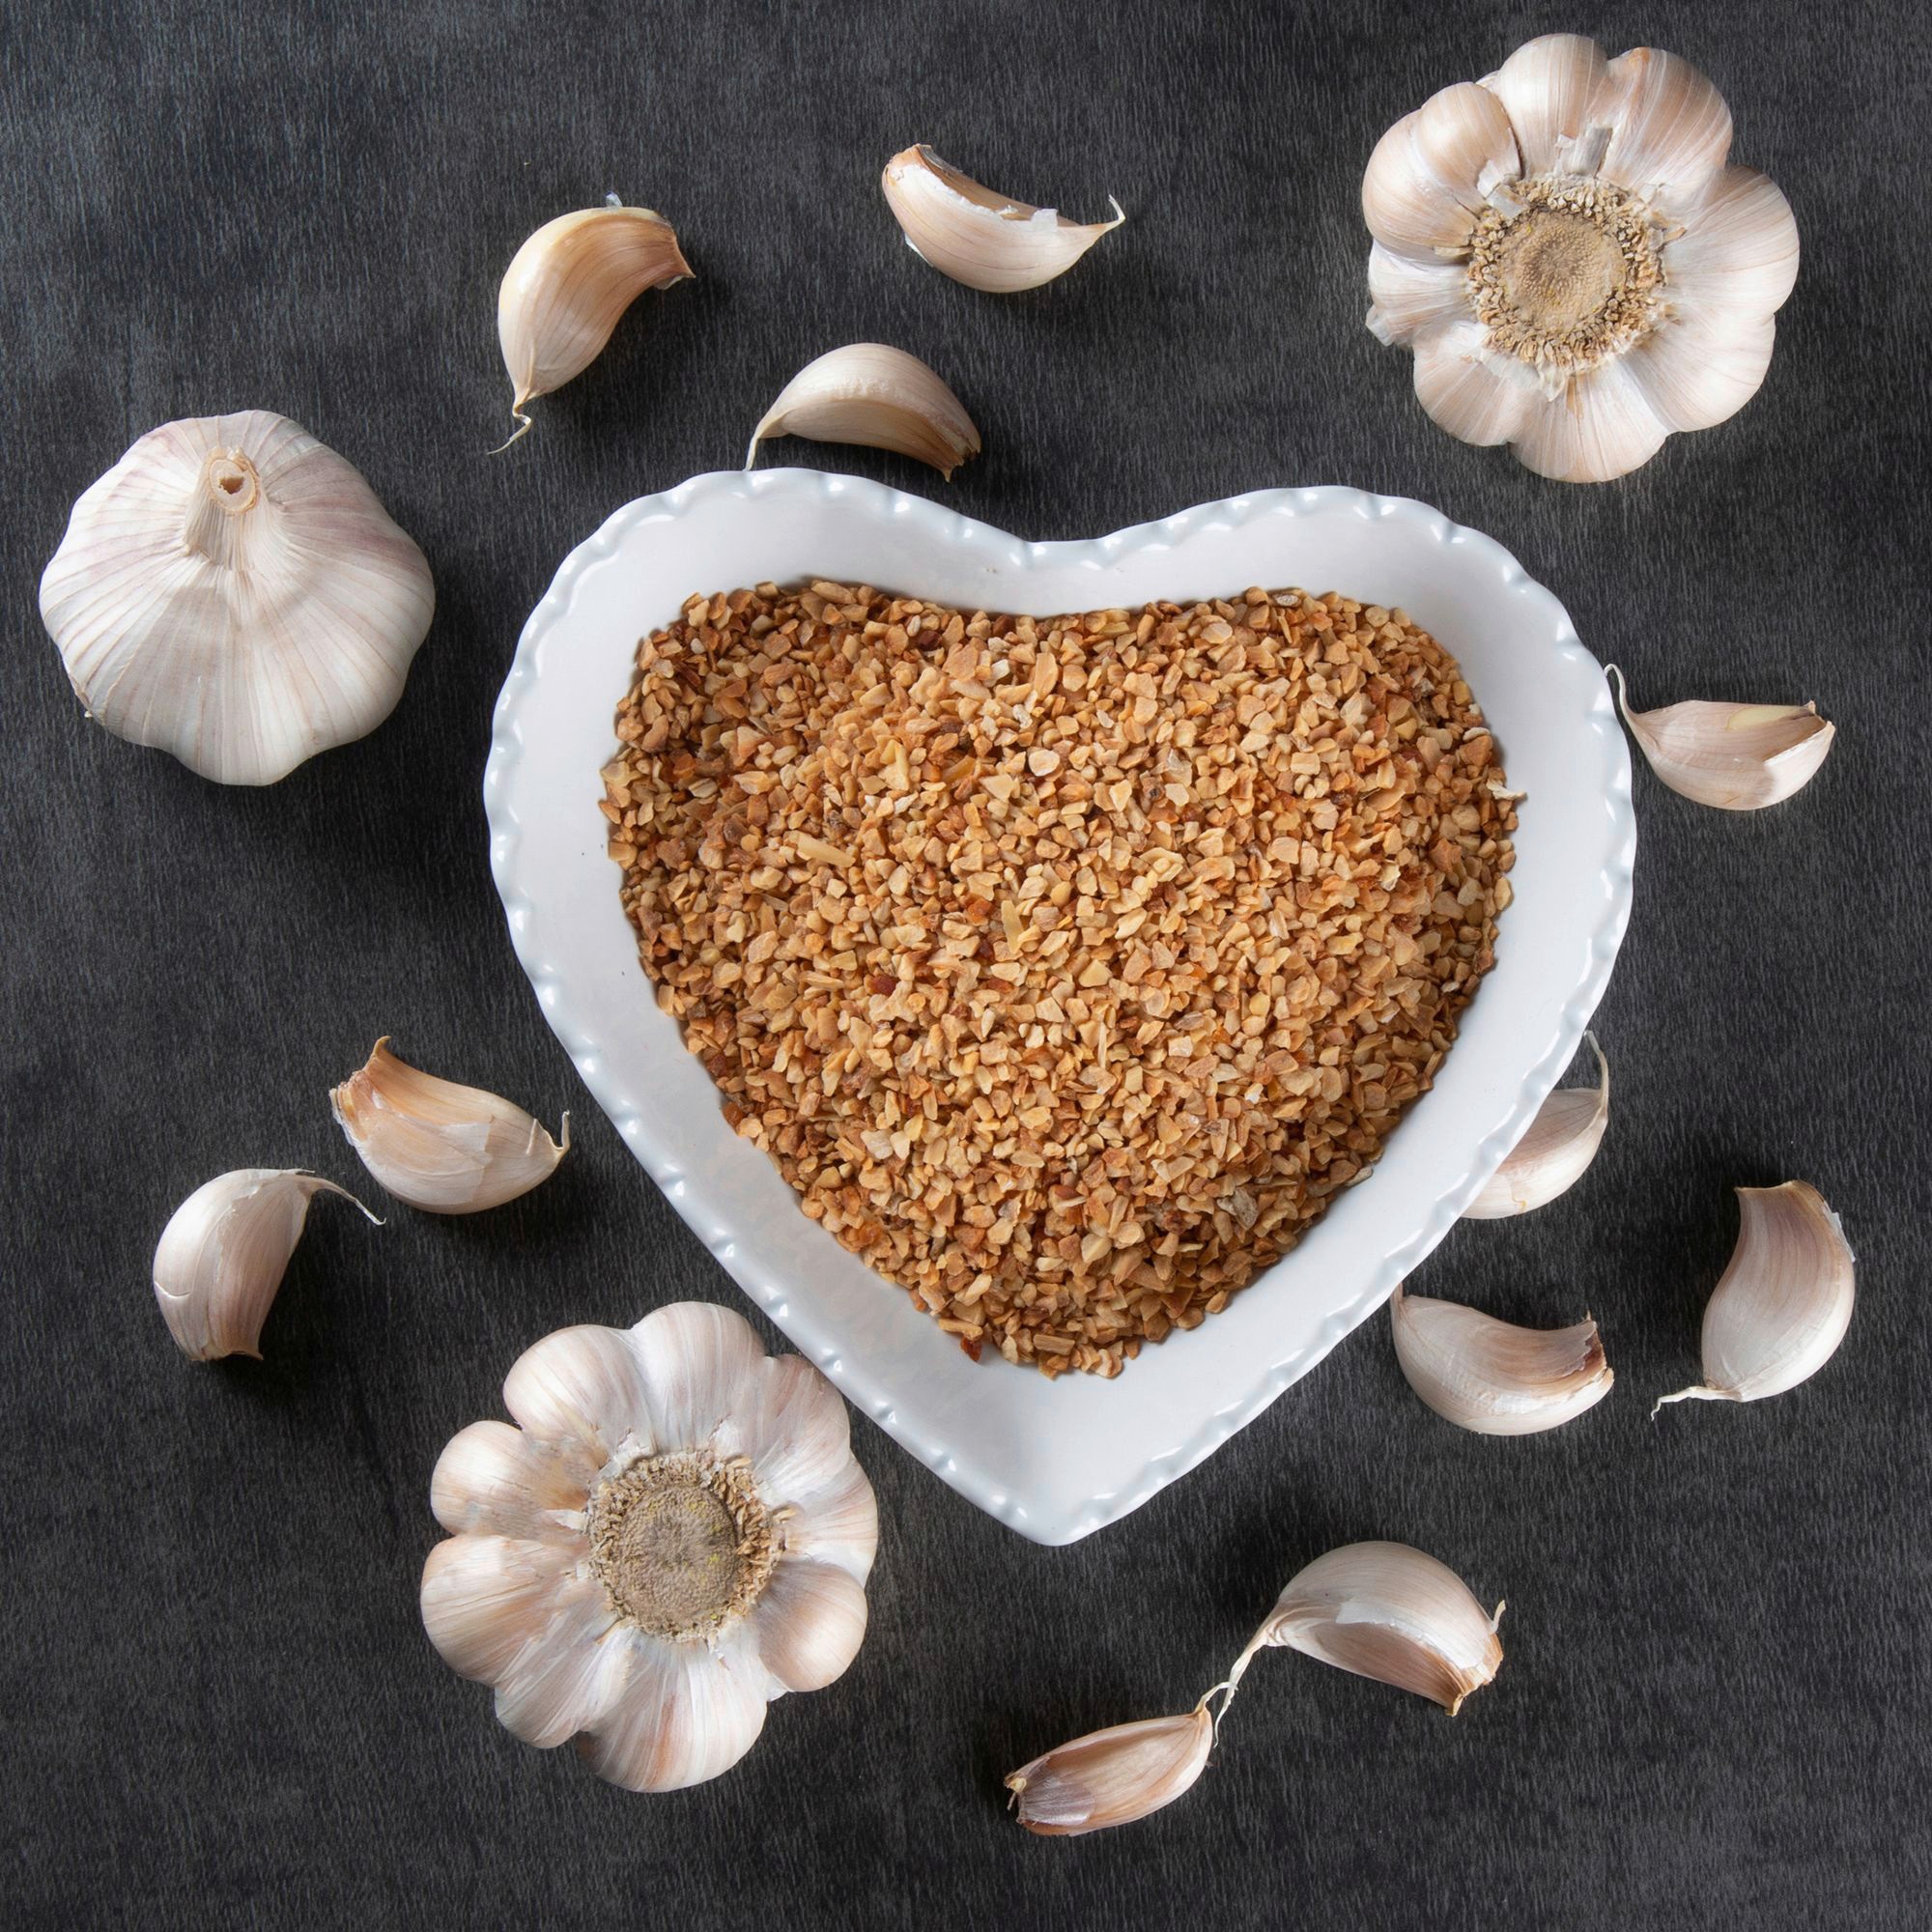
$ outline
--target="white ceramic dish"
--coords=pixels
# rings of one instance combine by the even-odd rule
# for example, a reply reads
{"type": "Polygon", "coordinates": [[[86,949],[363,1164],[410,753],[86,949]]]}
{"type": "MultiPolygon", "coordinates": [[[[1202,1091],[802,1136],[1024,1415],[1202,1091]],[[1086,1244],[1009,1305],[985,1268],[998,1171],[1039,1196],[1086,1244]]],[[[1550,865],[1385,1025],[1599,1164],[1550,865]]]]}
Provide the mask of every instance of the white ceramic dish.
{"type": "Polygon", "coordinates": [[[710,474],[623,507],[568,557],[527,624],[499,699],[485,786],[495,873],[516,947],[554,1032],[639,1160],[731,1275],[867,1415],[972,1501],[1037,1542],[1068,1543],[1124,1515],[1201,1462],[1313,1367],[1424,1259],[1506,1153],[1569,1064],[1607,979],[1628,919],[1634,843],[1628,755],[1603,675],[1557,603],[1499,545],[1419,503],[1334,488],[1257,492],[1090,542],[1032,544],[869,481],[797,469],[710,474]],[[673,618],[692,591],[815,577],[873,584],[970,608],[1042,614],[1264,586],[1334,589],[1405,609],[1458,655],[1498,738],[1512,785],[1524,791],[1512,906],[1503,917],[1497,953],[1434,1089],[1412,1107],[1369,1180],[1347,1192],[1298,1247],[1202,1327],[1145,1351],[1111,1383],[1072,1374],[1053,1382],[992,1357],[976,1366],[930,1320],[801,1214],[775,1167],[724,1125],[716,1090],[654,1002],[605,851],[599,771],[615,747],[612,720],[641,634],[673,618]]]}

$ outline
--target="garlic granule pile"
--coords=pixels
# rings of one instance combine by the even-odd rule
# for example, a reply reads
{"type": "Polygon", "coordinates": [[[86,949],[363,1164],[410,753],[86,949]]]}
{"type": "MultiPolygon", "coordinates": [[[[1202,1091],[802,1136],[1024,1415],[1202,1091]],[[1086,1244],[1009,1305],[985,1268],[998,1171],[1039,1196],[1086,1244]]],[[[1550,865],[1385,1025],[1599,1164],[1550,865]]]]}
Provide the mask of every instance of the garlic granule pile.
{"type": "Polygon", "coordinates": [[[917,1298],[971,1354],[1111,1376],[1147,1342],[1196,1325],[1272,1261],[1367,1167],[1447,1052],[1508,900],[1514,807],[1481,713],[1448,655],[1399,611],[1294,591],[1047,619],[994,617],[826,582],[693,598],[680,621],[644,639],[607,778],[611,849],[659,999],[723,1091],[729,1122],[774,1156],[811,1218],[917,1298]]]}
{"type": "Polygon", "coordinates": [[[1785,198],[1766,177],[1727,163],[1732,117],[1712,82],[1676,55],[1640,47],[1609,61],[1594,41],[1558,33],[1526,43],[1482,82],[1448,86],[1395,125],[1377,146],[1362,183],[1362,210],[1371,234],[1369,327],[1383,341],[1413,349],[1415,392],[1431,417],[1472,444],[1512,443],[1523,464],[1551,478],[1592,482],[1619,476],[1648,461],[1670,433],[1721,423],[1754,395],[1770,365],[1776,311],[1792,290],[1800,256],[1796,225],[1785,198]]]}

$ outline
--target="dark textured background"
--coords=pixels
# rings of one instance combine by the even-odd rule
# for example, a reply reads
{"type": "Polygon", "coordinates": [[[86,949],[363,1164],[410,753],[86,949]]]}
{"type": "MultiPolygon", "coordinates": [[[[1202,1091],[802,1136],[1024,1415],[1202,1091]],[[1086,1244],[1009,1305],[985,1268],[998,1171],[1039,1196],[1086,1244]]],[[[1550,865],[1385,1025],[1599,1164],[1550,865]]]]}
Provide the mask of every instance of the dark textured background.
{"type": "Polygon", "coordinates": [[[0,1505],[0,1915],[11,1925],[1756,1927],[1922,1925],[1928,1767],[1926,911],[1928,40],[1920,6],[1807,5],[1132,7],[349,6],[10,6],[0,16],[0,306],[7,416],[0,510],[8,611],[0,839],[8,889],[0,1505]],[[643,1800],[513,1742],[428,1649],[414,1608],[432,1460],[537,1334],[696,1294],[747,1307],[589,1104],[515,965],[489,877],[479,791],[493,700],[522,622],[564,554],[624,499],[738,461],[749,426],[794,367],[842,339],[900,342],[954,381],[987,445],[952,487],[890,457],[782,448],[928,493],[1031,537],[1082,537],[1256,486],[1337,481],[1421,497],[1512,547],[1647,704],[1692,696],[1819,699],[1840,737],[1802,798],[1757,817],[1700,810],[1637,772],[1641,849],[1632,933],[1599,1020],[1617,1078],[1615,1123],[1587,1181],[1535,1217],[1457,1230],[1422,1279],[1512,1318],[1602,1319],[1619,1387],[1575,1427],[1515,1443],[1461,1435],[1414,1402],[1377,1320],[1208,1464],[1123,1523],[1065,1551],[1024,1544],[859,1423],[884,1519],[868,1643],[833,1690],[782,1701],[745,1765],[701,1790],[643,1800]],[[1787,189],[1806,250],[1766,387],[1741,416],[1603,489],[1557,487],[1435,432],[1409,394],[1406,360],[1366,335],[1356,182],[1376,135],[1436,86],[1488,71],[1522,38],[1562,25],[1689,55],[1728,93],[1743,158],[1787,189]],[[257,405],[290,413],[356,462],[436,568],[440,614],[394,719],[264,794],[218,789],[86,724],[37,620],[34,586],[75,495],[156,422],[257,405]],[[355,1180],[324,1095],[384,1030],[413,1058],[577,1121],[577,1150],[534,1197],[468,1222],[317,1210],[254,1364],[190,1369],[172,1352],[146,1285],[156,1232],[194,1184],[237,1164],[306,1164],[355,1180]],[[1002,1813],[1000,1774],[1084,1728],[1185,1706],[1217,1676],[1293,1569],[1334,1542],[1380,1535],[1420,1542],[1510,1606],[1506,1668],[1460,1719],[1286,1653],[1259,1665],[1195,1794],[1150,1824],[1080,1842],[1035,1842],[1002,1813]],[[1839,1207],[1862,1260],[1861,1310],[1840,1356],[1808,1387],[1759,1407],[1646,1409],[1693,1372],[1697,1318],[1736,1229],[1730,1187],[1797,1174],[1839,1207]],[[671,215],[701,279],[643,302],[507,458],[494,287],[527,230],[611,188],[671,215]],[[919,137],[999,185],[1132,218],[1063,283],[1019,298],[975,296],[906,252],[874,185],[884,156],[919,137]]]}

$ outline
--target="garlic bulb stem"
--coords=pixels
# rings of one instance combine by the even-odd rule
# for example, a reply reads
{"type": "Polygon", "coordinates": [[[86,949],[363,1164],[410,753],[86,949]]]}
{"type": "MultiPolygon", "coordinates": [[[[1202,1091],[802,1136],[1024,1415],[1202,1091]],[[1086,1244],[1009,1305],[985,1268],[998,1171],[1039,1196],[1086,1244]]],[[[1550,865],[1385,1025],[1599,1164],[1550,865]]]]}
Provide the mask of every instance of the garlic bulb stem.
{"type": "Polygon", "coordinates": [[[901,350],[877,343],[857,343],[832,351],[810,363],[789,382],[754,429],[744,467],[753,469],[761,440],[777,436],[797,436],[814,440],[882,448],[926,463],[947,476],[981,447],[979,432],[956,396],[930,367],[901,350]]]}
{"type": "Polygon", "coordinates": [[[1817,716],[1816,705],[1768,705],[1690,700],[1648,712],[1632,712],[1621,668],[1611,664],[1605,673],[1616,680],[1619,706],[1628,728],[1659,778],[1672,789],[1699,803],[1729,810],[1751,810],[1777,803],[1802,789],[1822,766],[1835,737],[1834,725],[1817,716]]]}
{"type": "Polygon", "coordinates": [[[1606,1060],[1593,1033],[1584,1035],[1598,1064],[1599,1083],[1595,1090],[1560,1089],[1551,1093],[1516,1147],[1463,1212],[1463,1218],[1485,1219],[1510,1217],[1539,1208],[1570,1188],[1589,1167],[1601,1145],[1608,1122],[1610,1083],[1606,1060]]]}
{"type": "Polygon", "coordinates": [[[1661,1398],[1652,1410],[1682,1400],[1753,1401],[1788,1391],[1817,1372],[1834,1353],[1847,1332],[1855,1305],[1855,1259],[1838,1218],[1815,1188],[1804,1182],[1791,1181],[1775,1188],[1739,1188],[1740,1233],[1735,1251],[1707,1306],[1702,1328],[1702,1382],[1661,1398]]]}
{"type": "Polygon", "coordinates": [[[376,1226],[383,1223],[346,1188],[300,1170],[243,1169],[226,1173],[203,1184],[177,1208],[163,1232],[154,1257],[153,1283],[160,1312],[176,1343],[190,1359],[203,1361],[239,1353],[259,1359],[258,1340],[317,1193],[327,1192],[351,1201],[376,1226]]]}

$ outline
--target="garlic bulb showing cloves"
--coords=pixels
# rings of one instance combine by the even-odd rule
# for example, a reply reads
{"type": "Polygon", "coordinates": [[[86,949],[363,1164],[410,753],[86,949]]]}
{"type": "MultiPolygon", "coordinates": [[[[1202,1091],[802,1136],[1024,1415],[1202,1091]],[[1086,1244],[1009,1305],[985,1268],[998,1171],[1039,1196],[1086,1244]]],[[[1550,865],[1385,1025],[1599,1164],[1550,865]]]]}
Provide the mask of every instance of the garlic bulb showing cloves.
{"type": "Polygon", "coordinates": [[[1438,1414],[1474,1434],[1518,1436],[1555,1428],[1595,1406],[1614,1382],[1594,1320],[1554,1331],[1524,1328],[1455,1302],[1408,1294],[1399,1285],[1390,1303],[1395,1350],[1405,1376],[1421,1400],[1438,1414]]]}
{"type": "Polygon", "coordinates": [[[1253,1656],[1264,1646],[1289,1646],[1343,1669],[1432,1698],[1456,1716],[1467,1695],[1492,1680],[1504,1655],[1495,1631],[1505,1605],[1487,1613],[1455,1573],[1418,1548],[1395,1543],[1368,1542],[1340,1547],[1314,1560],[1292,1579],[1230,1673],[1231,1695],[1253,1656]]]}
{"type": "Polygon", "coordinates": [[[1584,1036],[1598,1062],[1599,1083],[1595,1090],[1559,1089],[1549,1094],[1516,1147],[1463,1212],[1463,1218],[1502,1218],[1525,1212],[1547,1204],[1574,1184],[1592,1163],[1606,1129],[1609,1106],[1609,1078],[1606,1060],[1593,1033],[1584,1036]]]}
{"type": "Polygon", "coordinates": [[[562,386],[588,366],[606,345],[627,306],[646,290],[664,289],[692,276],[670,223],[652,210],[617,204],[613,198],[607,206],[569,213],[546,223],[527,238],[511,260],[499,289],[497,315],[500,347],[514,389],[513,417],[519,426],[503,448],[516,441],[532,426],[525,405],[562,386]]]}
{"type": "Polygon", "coordinates": [[[313,754],[366,735],[393,710],[434,611],[434,583],[421,551],[389,518],[362,477],[346,460],[284,416],[257,411],[167,423],[143,437],[75,502],[65,537],[41,581],[40,609],[82,704],[113,735],[167,751],[200,775],[225,783],[271,784],[313,754]]]}
{"type": "Polygon", "coordinates": [[[1205,1698],[1188,1716],[1139,1720],[1091,1733],[1046,1752],[1007,1776],[1004,1783],[1015,1795],[1018,1822],[1038,1835],[1077,1835],[1139,1820],[1191,1790],[1207,1763],[1216,1731],[1205,1698]]]}
{"type": "Polygon", "coordinates": [[[1627,724],[1651,766],[1667,786],[1697,802],[1725,810],[1749,810],[1775,804],[1796,793],[1817,773],[1832,746],[1835,726],[1817,716],[1815,702],[1793,706],[1689,700],[1647,712],[1632,713],[1621,670],[1614,665],[1605,668],[1617,683],[1619,704],[1627,724]]]}
{"type": "Polygon", "coordinates": [[[153,1281],[159,1309],[177,1344],[190,1359],[206,1361],[238,1352],[259,1359],[258,1337],[300,1236],[313,1197],[323,1191],[352,1201],[373,1223],[382,1224],[356,1198],[333,1182],[302,1171],[245,1169],[227,1173],[202,1185],[178,1208],[163,1232],[154,1257],[153,1281]]]}
{"type": "Polygon", "coordinates": [[[1702,1327],[1702,1383],[1661,1398],[1655,1408],[1686,1399],[1752,1401],[1785,1392],[1812,1376],[1833,1356],[1848,1330],[1855,1304],[1855,1259],[1838,1218],[1812,1185],[1793,1180],[1774,1188],[1740,1188],[1740,1235],[1734,1253],[1708,1304],[1702,1327]]]}
{"type": "Polygon", "coordinates": [[[955,468],[981,448],[979,433],[958,398],[927,365],[898,348],[861,342],[834,350],[810,362],[787,384],[754,430],[744,467],[754,467],[760,441],[778,435],[887,449],[924,462],[950,478],[955,468]]]}
{"type": "Polygon", "coordinates": [[[985,292],[1008,293],[1036,288],[1063,273],[1103,236],[1126,218],[1115,200],[1113,220],[1089,224],[1068,221],[1050,208],[1038,208],[994,193],[941,158],[930,147],[921,144],[906,149],[890,159],[881,175],[884,194],[910,245],[922,259],[961,284],[985,292]]]}
{"type": "Polygon", "coordinates": [[[388,1050],[386,1036],[378,1041],[364,1066],[330,1093],[331,1110],[349,1141],[373,1176],[395,1197],[428,1213],[462,1214],[492,1208],[529,1191],[552,1174],[569,1148],[569,1119],[564,1117],[561,1142],[554,1141],[532,1115],[491,1093],[433,1076],[406,1064],[388,1050]]]}
{"type": "Polygon", "coordinates": [[[1648,47],[1609,59],[1592,40],[1560,33],[1530,41],[1483,80],[1445,87],[1390,128],[1371,156],[1362,184],[1363,216],[1371,232],[1369,328],[1384,342],[1413,349],[1415,392],[1426,412],[1454,436],[1475,444],[1512,443],[1522,464],[1547,477],[1582,482],[1618,477],[1650,460],[1670,433],[1711,427],[1737,412],[1764,382],[1773,351],[1776,315],[1796,281],[1800,242],[1789,203],[1765,176],[1727,163],[1732,117],[1715,86],[1686,61],[1648,47]]]}

